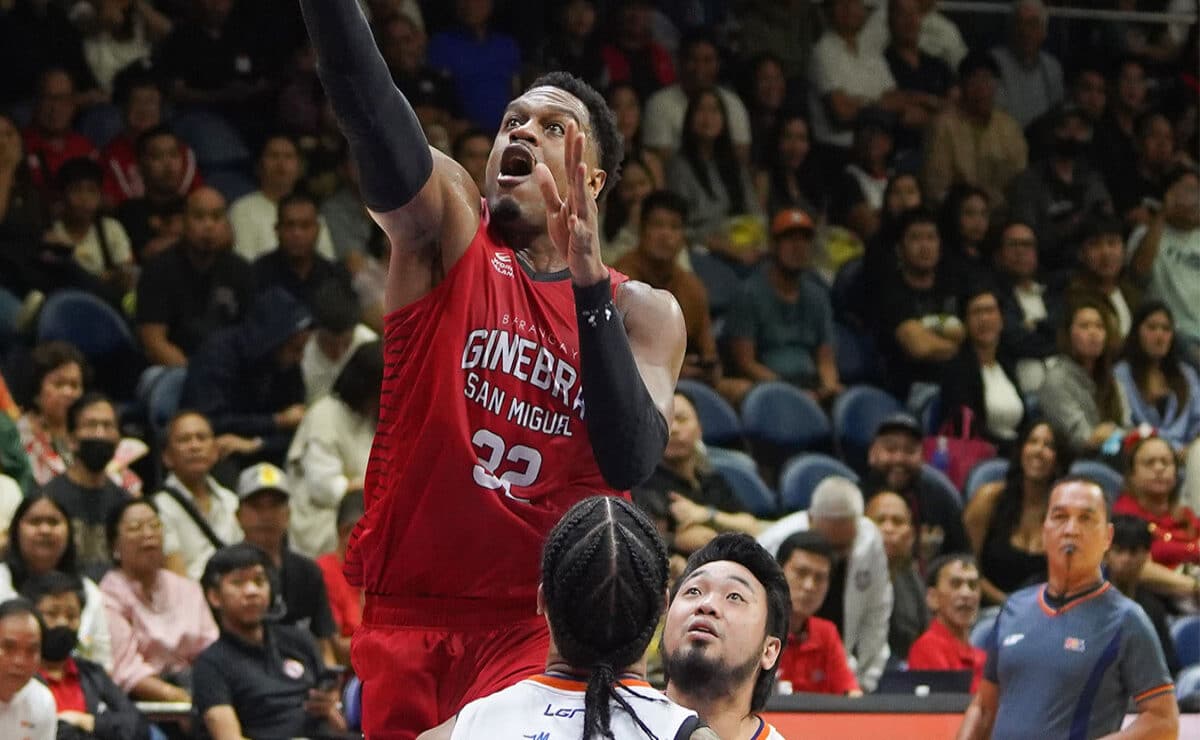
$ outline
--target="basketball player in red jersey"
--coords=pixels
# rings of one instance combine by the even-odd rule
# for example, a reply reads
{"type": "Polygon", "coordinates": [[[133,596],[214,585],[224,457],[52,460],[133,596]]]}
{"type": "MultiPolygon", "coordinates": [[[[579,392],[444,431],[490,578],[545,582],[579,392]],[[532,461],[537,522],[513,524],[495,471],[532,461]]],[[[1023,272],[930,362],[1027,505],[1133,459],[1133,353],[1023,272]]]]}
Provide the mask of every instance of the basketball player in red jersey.
{"type": "Polygon", "coordinates": [[[539,558],[544,538],[568,507],[591,494],[622,492],[649,476],[665,448],[673,394],[685,345],[681,312],[672,297],[610,271],[600,260],[596,199],[615,182],[622,149],[612,113],[595,90],[567,74],[548,74],[507,107],[489,159],[484,196],[460,165],[428,146],[412,108],[394,86],[354,0],[300,0],[323,83],[360,170],[363,200],[392,243],[385,324],[385,370],[378,430],[366,479],[365,514],[352,535],[345,562],[347,578],[365,590],[363,625],[352,641],[352,663],[364,683],[363,726],[369,738],[410,738],[454,715],[463,705],[539,672],[549,643],[544,620],[535,613],[539,558]]]}

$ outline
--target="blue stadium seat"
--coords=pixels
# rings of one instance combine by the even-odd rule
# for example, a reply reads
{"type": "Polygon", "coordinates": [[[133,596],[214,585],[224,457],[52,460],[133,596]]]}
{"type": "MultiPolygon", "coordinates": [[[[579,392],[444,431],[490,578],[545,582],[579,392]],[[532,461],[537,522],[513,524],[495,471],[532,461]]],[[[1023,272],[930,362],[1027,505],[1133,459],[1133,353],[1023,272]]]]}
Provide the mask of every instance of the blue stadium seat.
{"type": "Polygon", "coordinates": [[[146,401],[151,429],[156,432],[163,430],[174,415],[178,411],[187,375],[187,367],[163,367],[151,386],[146,401]]]}
{"type": "Polygon", "coordinates": [[[965,501],[969,502],[979,488],[986,484],[1003,480],[1007,475],[1009,467],[1009,460],[1001,458],[995,458],[978,462],[968,473],[963,492],[965,501]]]}
{"type": "Polygon", "coordinates": [[[708,296],[710,313],[715,317],[719,317],[726,312],[740,288],[741,282],[736,272],[727,264],[707,253],[695,251],[690,254],[693,271],[705,286],[708,296]]]}
{"type": "Polygon", "coordinates": [[[788,513],[808,508],[813,491],[820,482],[829,476],[842,476],[857,483],[859,478],[856,473],[840,461],[830,456],[819,453],[806,453],[797,456],[787,463],[780,478],[780,494],[783,513],[788,513]]]}
{"type": "Polygon", "coordinates": [[[747,469],[744,462],[723,456],[709,457],[715,469],[728,483],[746,510],[758,517],[772,518],[777,512],[778,508],[776,495],[762,480],[753,468],[747,469]]]}
{"type": "Polygon", "coordinates": [[[943,413],[940,390],[938,390],[923,399],[917,417],[920,424],[926,435],[934,435],[938,433],[941,426],[943,413]]]}
{"type": "Polygon", "coordinates": [[[837,321],[834,325],[834,352],[840,380],[843,384],[866,383],[876,380],[878,373],[878,357],[872,336],[863,331],[854,329],[837,321]]]}
{"type": "Polygon", "coordinates": [[[963,501],[962,496],[958,489],[946,475],[929,464],[923,464],[920,476],[923,482],[930,484],[942,490],[943,494],[948,500],[952,500],[958,507],[961,511],[963,501]]]}
{"type": "Polygon", "coordinates": [[[689,397],[696,408],[702,430],[703,441],[709,445],[732,447],[739,447],[742,443],[741,425],[736,412],[730,404],[712,388],[698,381],[682,379],[677,383],[677,391],[689,397]]]}
{"type": "Polygon", "coordinates": [[[343,702],[344,718],[350,730],[357,731],[361,730],[362,710],[362,682],[357,676],[351,676],[345,686],[343,693],[343,702]]]}
{"type": "Polygon", "coordinates": [[[73,343],[89,360],[120,352],[138,353],[138,347],[131,330],[122,316],[113,308],[88,292],[64,289],[53,293],[46,301],[39,316],[37,331],[38,342],[61,340],[73,343]]]}
{"type": "Polygon", "coordinates": [[[706,452],[708,459],[714,466],[719,465],[740,467],[748,472],[757,473],[757,464],[751,456],[742,451],[719,447],[707,447],[706,452]]]}
{"type": "Polygon", "coordinates": [[[1185,668],[1181,671],[1175,683],[1176,693],[1177,700],[1182,700],[1186,697],[1200,692],[1200,664],[1195,664],[1185,668]]]}
{"type": "Polygon", "coordinates": [[[1071,465],[1070,475],[1085,477],[1099,484],[1103,489],[1110,503],[1114,502],[1123,488],[1124,482],[1120,473],[1104,463],[1094,460],[1078,460],[1071,465]]]}
{"type": "Polygon", "coordinates": [[[219,191],[225,198],[227,203],[231,203],[241,197],[258,189],[258,183],[248,174],[238,169],[216,169],[204,173],[205,183],[219,191]]]}
{"type": "Polygon", "coordinates": [[[1200,615],[1193,615],[1180,618],[1170,626],[1171,637],[1174,643],[1177,655],[1183,665],[1187,665],[1200,662],[1200,615]]]}
{"type": "Polygon", "coordinates": [[[743,433],[752,441],[765,442],[790,451],[828,449],[832,433],[831,423],[819,404],[806,394],[790,384],[782,382],[767,382],[755,386],[743,399],[741,416],[743,433]]]}
{"type": "Polygon", "coordinates": [[[836,446],[843,460],[851,467],[857,470],[865,469],[867,450],[881,421],[891,414],[904,410],[899,402],[883,390],[870,386],[861,385],[849,388],[835,400],[832,411],[832,420],[836,446]]]}
{"type": "Polygon", "coordinates": [[[177,116],[172,123],[172,127],[178,135],[190,145],[195,152],[202,171],[219,168],[231,168],[248,164],[252,155],[240,134],[225,118],[215,113],[201,110],[193,110],[177,116]]]}
{"type": "Polygon", "coordinates": [[[102,149],[123,130],[124,126],[123,116],[119,107],[110,103],[102,103],[88,108],[80,115],[75,128],[93,143],[97,149],[102,149]]]}

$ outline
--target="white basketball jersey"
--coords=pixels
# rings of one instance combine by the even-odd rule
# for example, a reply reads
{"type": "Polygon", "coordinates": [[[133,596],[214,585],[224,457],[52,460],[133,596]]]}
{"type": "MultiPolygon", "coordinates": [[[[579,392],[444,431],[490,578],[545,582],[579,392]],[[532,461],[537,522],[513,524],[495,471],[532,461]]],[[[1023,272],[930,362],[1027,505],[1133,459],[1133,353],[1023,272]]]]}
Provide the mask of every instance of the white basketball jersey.
{"type": "MultiPolygon", "coordinates": [[[[574,740],[582,735],[586,685],[584,681],[553,675],[537,675],[494,694],[469,703],[458,713],[451,740],[574,740]]],[[[622,679],[617,689],[625,701],[633,708],[641,722],[660,740],[674,740],[682,728],[694,725],[695,712],[675,704],[644,681],[622,679]]],[[[628,713],[615,702],[611,700],[611,729],[616,740],[645,740],[647,735],[628,713]]]]}

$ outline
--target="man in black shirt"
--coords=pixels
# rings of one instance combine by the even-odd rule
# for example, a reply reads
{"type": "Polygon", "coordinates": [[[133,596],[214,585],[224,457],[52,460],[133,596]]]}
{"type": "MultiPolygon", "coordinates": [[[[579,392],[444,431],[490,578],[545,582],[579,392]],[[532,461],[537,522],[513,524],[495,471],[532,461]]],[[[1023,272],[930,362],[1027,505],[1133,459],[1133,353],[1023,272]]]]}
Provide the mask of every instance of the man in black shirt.
{"type": "Polygon", "coordinates": [[[336,676],[325,668],[311,637],[303,630],[265,620],[272,602],[271,565],[267,555],[252,545],[242,543],[218,550],[208,562],[202,581],[207,600],[217,614],[221,637],[198,656],[193,668],[194,687],[193,706],[210,737],[286,738],[298,736],[319,737],[323,732],[345,730],[345,723],[337,707],[336,676]]]}
{"type": "Polygon", "coordinates": [[[278,247],[254,261],[254,270],[258,292],[277,286],[282,288],[313,311],[314,294],[321,285],[330,280],[342,281],[349,284],[349,276],[342,267],[317,254],[317,244],[320,228],[318,205],[311,196],[296,192],[283,197],[278,204],[275,230],[278,241],[278,247]]]}
{"type": "Polygon", "coordinates": [[[427,37],[423,30],[408,16],[402,13],[395,13],[376,22],[376,39],[381,53],[397,87],[409,101],[424,127],[442,126],[452,138],[466,125],[460,120],[461,114],[453,78],[447,71],[429,66],[426,55],[427,37]]]}
{"type": "Polygon", "coordinates": [[[98,578],[111,563],[111,552],[106,538],[105,527],[110,512],[128,498],[129,494],[110,480],[105,469],[113,457],[119,437],[117,417],[112,403],[100,393],[87,393],[73,403],[68,411],[67,422],[72,451],[72,461],[66,472],[49,481],[44,489],[67,513],[73,525],[78,565],[85,574],[98,578]]]}
{"type": "Polygon", "coordinates": [[[174,240],[170,238],[172,216],[183,211],[183,203],[179,192],[181,180],[184,176],[185,158],[178,138],[167,126],[159,125],[144,132],[136,140],[137,166],[145,192],[141,197],[127,199],[117,208],[117,216],[129,237],[132,247],[139,260],[143,262],[162,251],[174,240]]]}
{"type": "Polygon", "coordinates": [[[249,264],[229,251],[230,233],[224,197],[214,189],[202,186],[188,197],[184,218],[184,237],[146,265],[138,282],[136,323],[139,336],[152,365],[183,366],[205,338],[214,331],[237,323],[250,303],[253,291],[253,275],[249,264]]]}

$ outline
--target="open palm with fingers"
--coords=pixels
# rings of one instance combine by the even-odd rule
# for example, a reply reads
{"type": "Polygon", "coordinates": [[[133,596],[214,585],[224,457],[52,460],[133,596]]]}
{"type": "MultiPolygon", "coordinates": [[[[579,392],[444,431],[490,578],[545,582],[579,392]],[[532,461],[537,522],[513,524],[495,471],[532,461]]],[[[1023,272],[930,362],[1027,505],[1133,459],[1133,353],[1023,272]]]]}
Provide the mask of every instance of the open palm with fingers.
{"type": "Polygon", "coordinates": [[[534,176],[545,201],[548,233],[556,247],[566,260],[574,283],[581,287],[596,284],[609,276],[602,260],[598,227],[598,206],[589,189],[588,182],[589,177],[588,166],[583,157],[586,144],[586,136],[574,121],[568,121],[564,144],[565,167],[567,180],[567,191],[565,199],[560,196],[552,174],[544,163],[538,163],[534,171],[534,176]]]}

